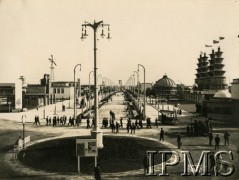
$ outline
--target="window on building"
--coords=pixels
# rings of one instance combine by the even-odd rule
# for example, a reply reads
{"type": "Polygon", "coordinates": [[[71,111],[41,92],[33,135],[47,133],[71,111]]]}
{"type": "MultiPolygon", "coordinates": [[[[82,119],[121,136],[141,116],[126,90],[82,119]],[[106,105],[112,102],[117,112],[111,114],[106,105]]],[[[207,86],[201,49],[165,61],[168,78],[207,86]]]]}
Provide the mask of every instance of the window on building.
{"type": "Polygon", "coordinates": [[[56,88],[54,88],[53,91],[54,94],[56,94],[56,88]]]}
{"type": "Polygon", "coordinates": [[[217,114],[221,114],[221,108],[219,107],[214,107],[214,113],[217,114]]]}
{"type": "Polygon", "coordinates": [[[58,88],[57,91],[58,94],[60,94],[60,88],[58,88]]]}
{"type": "Polygon", "coordinates": [[[227,107],[226,106],[223,110],[223,114],[230,114],[231,112],[231,108],[227,107]]]}
{"type": "Polygon", "coordinates": [[[64,88],[61,88],[61,94],[64,94],[64,88]]]}

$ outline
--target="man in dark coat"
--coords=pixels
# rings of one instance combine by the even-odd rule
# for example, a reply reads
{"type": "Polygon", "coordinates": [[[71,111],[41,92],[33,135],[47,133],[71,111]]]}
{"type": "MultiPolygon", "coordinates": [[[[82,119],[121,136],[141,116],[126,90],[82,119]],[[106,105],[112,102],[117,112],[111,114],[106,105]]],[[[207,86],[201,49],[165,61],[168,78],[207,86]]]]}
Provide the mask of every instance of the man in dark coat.
{"type": "Polygon", "coordinates": [[[220,139],[218,135],[218,133],[214,139],[215,143],[215,150],[219,150],[220,139]]]}
{"type": "Polygon", "coordinates": [[[85,128],[90,128],[90,121],[88,116],[87,121],[87,127],[85,128]]]}
{"type": "Polygon", "coordinates": [[[178,133],[177,138],[178,149],[180,149],[180,147],[182,144],[181,140],[181,136],[180,133],[178,133]]]}
{"type": "Polygon", "coordinates": [[[224,134],[225,146],[228,145],[229,147],[229,137],[230,135],[227,131],[227,129],[224,134]]]}
{"type": "Polygon", "coordinates": [[[213,135],[212,132],[209,132],[209,146],[213,145],[212,144],[213,139],[213,135]]]}
{"type": "Polygon", "coordinates": [[[101,177],[99,165],[98,163],[97,165],[94,169],[94,176],[96,180],[101,180],[101,177]]]}
{"type": "Polygon", "coordinates": [[[164,132],[163,128],[161,128],[160,135],[160,142],[161,140],[164,141],[164,132]]]}

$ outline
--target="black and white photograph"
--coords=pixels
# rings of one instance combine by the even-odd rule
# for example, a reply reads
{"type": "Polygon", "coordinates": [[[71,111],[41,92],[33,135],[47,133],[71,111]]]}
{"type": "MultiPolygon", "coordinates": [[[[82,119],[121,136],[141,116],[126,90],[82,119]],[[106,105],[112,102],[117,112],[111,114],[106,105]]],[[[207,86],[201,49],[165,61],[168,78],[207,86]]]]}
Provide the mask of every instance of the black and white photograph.
{"type": "Polygon", "coordinates": [[[0,149],[0,179],[6,180],[10,179],[33,180],[31,179],[108,180],[124,179],[129,180],[159,179],[168,180],[198,180],[205,179],[218,180],[239,179],[239,0],[0,0],[0,149]]]}

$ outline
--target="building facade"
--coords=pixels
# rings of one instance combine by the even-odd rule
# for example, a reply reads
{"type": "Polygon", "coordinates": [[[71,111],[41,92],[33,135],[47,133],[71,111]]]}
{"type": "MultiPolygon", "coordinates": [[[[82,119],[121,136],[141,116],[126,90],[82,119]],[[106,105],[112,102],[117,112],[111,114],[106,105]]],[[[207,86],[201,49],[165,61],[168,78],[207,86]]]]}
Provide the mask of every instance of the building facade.
{"type": "Polygon", "coordinates": [[[197,65],[195,83],[190,91],[185,91],[183,96],[185,101],[194,102],[197,106],[199,110],[198,112],[202,112],[204,104],[203,101],[206,101],[214,97],[215,93],[221,90],[225,90],[228,89],[228,85],[226,83],[226,77],[224,76],[225,72],[223,69],[225,65],[223,63],[223,59],[222,55],[223,53],[220,48],[219,46],[217,50],[217,51],[212,50],[211,54],[209,54],[210,58],[210,60],[206,54],[205,52],[203,55],[201,53],[199,57],[197,65]]]}
{"type": "Polygon", "coordinates": [[[166,75],[164,75],[163,78],[162,78],[157,81],[156,82],[153,88],[155,92],[155,94],[156,96],[168,99],[168,100],[176,97],[177,91],[177,86],[175,82],[166,75]]]}

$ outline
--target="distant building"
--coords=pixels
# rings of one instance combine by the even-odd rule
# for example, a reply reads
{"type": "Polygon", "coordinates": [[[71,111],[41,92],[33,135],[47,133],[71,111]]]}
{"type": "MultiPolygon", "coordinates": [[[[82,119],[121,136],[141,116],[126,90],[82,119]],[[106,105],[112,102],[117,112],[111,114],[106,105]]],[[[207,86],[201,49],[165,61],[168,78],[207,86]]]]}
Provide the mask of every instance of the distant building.
{"type": "Polygon", "coordinates": [[[222,55],[223,53],[220,48],[219,46],[217,51],[212,50],[212,53],[210,54],[210,58],[209,60],[205,53],[204,54],[203,56],[201,53],[198,59],[197,67],[196,72],[197,70],[196,76],[195,83],[192,88],[191,91],[185,91],[184,94],[184,100],[196,103],[198,108],[198,112],[202,112],[203,106],[203,101],[214,97],[214,94],[219,91],[228,89],[228,85],[226,83],[226,79],[224,75],[225,71],[223,69],[225,65],[223,63],[223,59],[222,55]]]}
{"type": "Polygon", "coordinates": [[[175,82],[166,75],[164,75],[163,78],[159,79],[155,84],[153,88],[154,88],[155,94],[157,96],[163,97],[167,99],[174,98],[175,98],[177,90],[177,86],[175,82]]]}
{"type": "Polygon", "coordinates": [[[27,84],[26,90],[27,91],[23,93],[24,105],[24,107],[29,108],[34,107],[47,105],[55,103],[55,96],[54,94],[50,92],[51,87],[51,83],[49,74],[44,74],[44,77],[40,80],[40,84],[27,84]]]}
{"type": "MultiPolygon", "coordinates": [[[[71,98],[70,99],[74,98],[74,82],[72,81],[54,81],[56,82],[52,82],[52,93],[55,94],[57,100],[67,99],[71,98]]],[[[89,90],[89,85],[80,85],[79,81],[77,81],[76,84],[76,93],[78,96],[86,94],[89,90]],[[80,88],[80,92],[79,90],[80,88]]],[[[93,89],[94,85],[91,85],[90,88],[91,88],[91,92],[93,92],[93,89]]]]}
{"type": "Polygon", "coordinates": [[[239,100],[239,79],[233,79],[233,82],[231,84],[231,98],[237,100],[239,100]]]}
{"type": "Polygon", "coordinates": [[[0,112],[3,111],[12,111],[12,110],[15,106],[15,100],[14,102],[15,94],[15,83],[0,83],[0,112]]]}
{"type": "Polygon", "coordinates": [[[215,93],[214,97],[209,100],[205,101],[206,105],[205,106],[207,107],[206,110],[207,117],[210,119],[219,120],[227,120],[231,119],[232,109],[233,105],[231,99],[231,95],[228,90],[221,90],[216,93],[215,93]]]}
{"type": "Polygon", "coordinates": [[[237,79],[233,79],[233,82],[231,84],[231,96],[232,104],[231,117],[232,121],[236,122],[238,125],[239,109],[239,78],[237,79]]]}
{"type": "MultiPolygon", "coordinates": [[[[145,89],[147,90],[148,89],[152,89],[153,85],[152,83],[145,83],[145,89]]],[[[139,87],[140,89],[141,94],[144,93],[144,83],[140,83],[139,87]]]]}
{"type": "Polygon", "coordinates": [[[233,82],[231,84],[230,91],[229,93],[229,88],[226,83],[225,72],[223,69],[225,65],[223,63],[223,59],[222,55],[223,53],[219,47],[217,51],[212,50],[209,60],[204,52],[204,55],[200,54],[197,65],[198,65],[197,70],[195,82],[193,86],[190,91],[184,91],[183,96],[184,100],[196,103],[196,111],[199,113],[204,115],[210,119],[217,120],[223,120],[232,122],[236,122],[236,120],[239,116],[239,79],[233,79],[233,82]]]}

